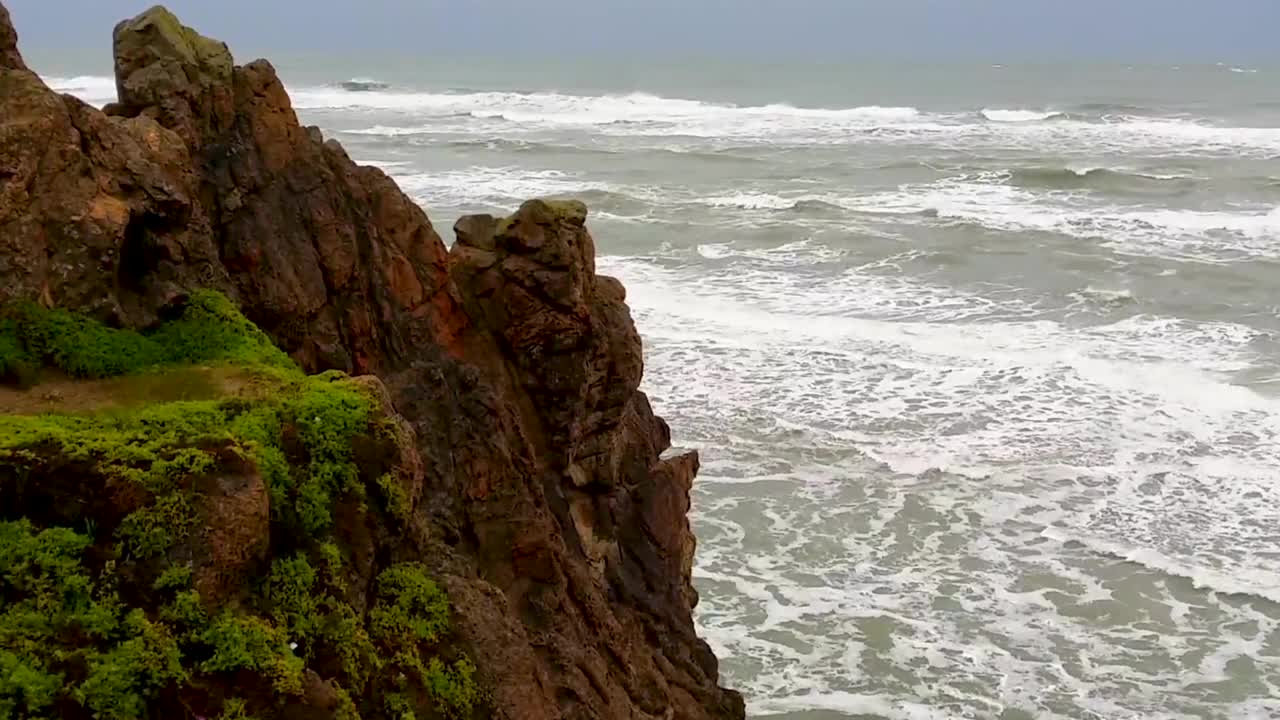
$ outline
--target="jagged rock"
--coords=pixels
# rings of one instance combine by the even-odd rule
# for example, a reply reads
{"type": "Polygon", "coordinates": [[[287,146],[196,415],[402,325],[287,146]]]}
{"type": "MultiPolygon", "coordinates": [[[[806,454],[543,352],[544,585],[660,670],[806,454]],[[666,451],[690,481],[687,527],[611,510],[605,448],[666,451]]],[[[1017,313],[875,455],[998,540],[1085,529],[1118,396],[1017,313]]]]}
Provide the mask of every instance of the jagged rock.
{"type": "Polygon", "coordinates": [[[52,93],[37,76],[24,70],[0,69],[0,176],[6,179],[0,186],[0,301],[21,297],[38,297],[43,301],[78,308],[118,323],[147,325],[180,287],[227,285],[210,228],[196,198],[197,180],[186,148],[174,134],[146,117],[116,122],[78,100],[52,93]]]}
{"type": "MultiPolygon", "coordinates": [[[[356,587],[366,587],[389,562],[422,562],[449,588],[460,633],[494,699],[494,717],[715,720],[743,718],[740,696],[718,687],[717,661],[693,627],[691,571],[694,541],[686,519],[697,456],[663,459],[671,433],[638,389],[643,369],[641,343],[618,281],[597,275],[584,205],[532,200],[507,219],[478,216],[459,220],[453,252],[448,252],[423,211],[380,170],[355,165],[338,143],[300,125],[283,86],[266,60],[235,67],[225,45],[197,35],[160,7],[117,26],[114,37],[120,101],[104,113],[51,91],[22,65],[7,14],[0,8],[0,302],[32,300],[73,309],[126,328],[147,328],[197,287],[220,289],[308,371],[335,369],[378,376],[367,381],[392,440],[357,450],[363,466],[379,468],[398,488],[411,515],[395,529],[355,501],[336,509],[336,534],[356,587]]],[[[210,479],[191,561],[211,597],[233,603],[220,579],[271,557],[274,539],[262,537],[262,484],[250,468],[231,465],[210,479]],[[240,514],[251,520],[235,530],[223,526],[240,514]]],[[[327,714],[333,701],[323,677],[307,678],[306,706],[327,714]]],[[[347,598],[354,608],[368,608],[368,597],[347,598]]]]}
{"type": "Polygon", "coordinates": [[[8,69],[25,70],[26,66],[17,48],[18,39],[16,31],[11,22],[8,11],[4,6],[0,4],[0,69],[8,69]]]}
{"type": "Polygon", "coordinates": [[[144,113],[177,132],[190,143],[195,143],[230,122],[234,63],[227,45],[202,36],[184,25],[167,9],[156,6],[133,19],[122,22],[114,30],[114,55],[119,103],[113,111],[126,117],[144,113]]]}
{"type": "Polygon", "coordinates": [[[594,242],[585,226],[587,210],[581,203],[531,200],[509,218],[500,221],[484,216],[460,219],[451,263],[454,280],[470,303],[473,318],[502,338],[550,433],[551,446],[564,451],[555,464],[580,486],[592,483],[608,486],[616,485],[618,469],[607,462],[625,406],[639,386],[643,365],[640,339],[624,303],[625,295],[619,282],[595,275],[594,242]]]}

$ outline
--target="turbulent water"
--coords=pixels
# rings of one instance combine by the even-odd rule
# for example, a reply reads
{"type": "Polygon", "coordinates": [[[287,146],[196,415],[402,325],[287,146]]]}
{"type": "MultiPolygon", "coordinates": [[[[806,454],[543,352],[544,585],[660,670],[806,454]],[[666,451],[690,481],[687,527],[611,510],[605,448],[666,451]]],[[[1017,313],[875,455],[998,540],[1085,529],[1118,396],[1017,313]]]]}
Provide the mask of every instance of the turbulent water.
{"type": "MultiPolygon", "coordinates": [[[[745,692],[752,717],[821,720],[840,718],[1280,718],[1280,86],[1273,71],[1243,67],[761,68],[747,72],[715,66],[419,65],[350,68],[303,64],[282,68],[301,116],[341,140],[356,159],[382,166],[446,228],[461,213],[508,210],[530,195],[573,196],[589,203],[603,271],[622,278],[647,346],[646,386],[683,446],[700,449],[705,464],[695,496],[699,625],[721,659],[726,683],[745,692]],[[357,75],[390,85],[377,92],[348,92],[340,84],[357,75]]],[[[110,81],[92,76],[51,78],[51,83],[100,103],[114,95],[110,81]]]]}

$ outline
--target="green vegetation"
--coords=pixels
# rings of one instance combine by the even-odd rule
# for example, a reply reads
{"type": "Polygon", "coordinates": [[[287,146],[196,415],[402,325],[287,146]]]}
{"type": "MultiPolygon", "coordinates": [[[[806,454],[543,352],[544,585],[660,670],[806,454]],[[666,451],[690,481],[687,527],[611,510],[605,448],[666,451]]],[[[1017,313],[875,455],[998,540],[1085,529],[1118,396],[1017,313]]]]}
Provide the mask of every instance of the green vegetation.
{"type": "Polygon", "coordinates": [[[370,613],[371,631],[376,639],[391,646],[402,638],[414,638],[420,641],[435,642],[448,627],[449,611],[446,596],[427,575],[420,565],[408,563],[394,566],[383,572],[377,580],[379,603],[370,613]]]}
{"type": "Polygon", "coordinates": [[[0,597],[8,599],[0,619],[0,717],[39,716],[48,711],[58,698],[67,694],[100,718],[135,718],[142,715],[148,698],[158,688],[187,679],[178,645],[166,625],[150,621],[142,610],[126,608],[107,583],[93,579],[81,561],[92,540],[65,527],[36,530],[27,519],[0,523],[0,597]]]}
{"type": "Polygon", "coordinates": [[[247,378],[247,392],[85,414],[0,415],[0,498],[18,498],[0,507],[0,718],[72,716],[113,720],[156,715],[157,707],[194,687],[207,716],[233,720],[267,716],[303,692],[304,671],[310,667],[332,682],[341,719],[415,717],[418,711],[458,719],[473,717],[483,703],[471,662],[450,652],[449,600],[420,564],[400,563],[380,570],[367,612],[352,604],[362,591],[347,587],[357,577],[333,532],[338,505],[363,508],[372,495],[383,522],[408,522],[412,500],[384,467],[361,467],[352,448],[363,442],[392,452],[395,434],[388,434],[371,398],[339,372],[306,377],[220,294],[194,293],[182,316],[146,334],[111,329],[70,313],[30,306],[0,310],[0,371],[51,365],[77,377],[170,377],[192,363],[225,364],[247,378]],[[259,580],[242,578],[238,595],[219,606],[201,594],[195,565],[204,537],[200,479],[224,472],[225,463],[243,460],[255,465],[270,495],[272,561],[259,580]],[[58,494],[77,501],[69,515],[43,511],[58,494]],[[113,516],[108,506],[127,504],[124,516],[113,516]],[[223,697],[208,690],[219,686],[237,694],[223,697]],[[94,496],[81,507],[78,492],[94,496]]]}
{"type": "Polygon", "coordinates": [[[0,321],[0,370],[35,363],[58,368],[76,377],[106,378],[154,369],[159,366],[204,363],[224,363],[253,366],[261,365],[297,371],[288,356],[274,346],[268,337],[240,314],[226,297],[213,291],[197,291],[190,296],[179,318],[148,334],[110,328],[94,320],[59,309],[47,309],[35,303],[23,303],[11,308],[0,321]]]}
{"type": "Polygon", "coordinates": [[[259,617],[237,614],[228,611],[215,620],[200,636],[201,641],[212,648],[214,656],[200,664],[200,670],[213,673],[234,671],[242,669],[257,672],[271,679],[275,691],[286,696],[301,694],[303,661],[292,653],[284,630],[259,617]]]}

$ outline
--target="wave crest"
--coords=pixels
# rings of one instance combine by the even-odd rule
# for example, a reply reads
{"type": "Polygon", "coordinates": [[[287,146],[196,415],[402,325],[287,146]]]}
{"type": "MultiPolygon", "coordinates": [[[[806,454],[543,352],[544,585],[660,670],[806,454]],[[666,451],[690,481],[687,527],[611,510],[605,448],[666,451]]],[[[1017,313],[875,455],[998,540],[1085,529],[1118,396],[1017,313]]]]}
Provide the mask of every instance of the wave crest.
{"type": "Polygon", "coordinates": [[[1058,111],[1041,111],[1017,109],[983,109],[978,115],[991,122],[1021,123],[1030,122],[1040,122],[1049,120],[1066,119],[1066,114],[1058,111]]]}

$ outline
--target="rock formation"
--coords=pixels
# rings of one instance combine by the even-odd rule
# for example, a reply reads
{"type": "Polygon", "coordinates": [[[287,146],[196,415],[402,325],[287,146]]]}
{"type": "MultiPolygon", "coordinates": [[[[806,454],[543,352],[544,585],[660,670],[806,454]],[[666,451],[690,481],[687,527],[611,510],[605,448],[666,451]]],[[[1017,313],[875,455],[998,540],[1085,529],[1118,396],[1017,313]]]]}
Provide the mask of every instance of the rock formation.
{"type": "MultiPolygon", "coordinates": [[[[52,91],[23,64],[7,11],[0,4],[0,307],[20,301],[67,309],[120,328],[151,329],[202,288],[220,291],[309,373],[333,370],[374,377],[384,416],[394,419],[413,450],[394,463],[412,469],[411,524],[370,556],[370,577],[389,563],[420,562],[447,589],[458,634],[491,697],[491,717],[527,720],[562,718],[701,720],[744,717],[742,698],[718,686],[717,661],[695,631],[690,614],[697,598],[690,581],[694,542],[687,519],[696,455],[663,458],[671,433],[638,389],[643,366],[640,342],[618,281],[596,274],[586,208],[573,202],[529,201],[510,218],[470,217],[459,220],[450,253],[425,215],[382,171],[354,164],[338,144],[299,124],[283,86],[266,60],[236,67],[226,46],[196,34],[161,7],[118,25],[113,36],[119,101],[102,111],[52,91]]],[[[208,536],[244,512],[262,522],[261,492],[202,514],[208,536]]],[[[273,555],[270,547],[230,556],[246,574],[273,555]]],[[[31,508],[5,506],[0,519],[22,516],[31,508]]],[[[212,579],[205,602],[221,597],[212,579]]]]}

